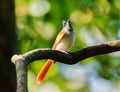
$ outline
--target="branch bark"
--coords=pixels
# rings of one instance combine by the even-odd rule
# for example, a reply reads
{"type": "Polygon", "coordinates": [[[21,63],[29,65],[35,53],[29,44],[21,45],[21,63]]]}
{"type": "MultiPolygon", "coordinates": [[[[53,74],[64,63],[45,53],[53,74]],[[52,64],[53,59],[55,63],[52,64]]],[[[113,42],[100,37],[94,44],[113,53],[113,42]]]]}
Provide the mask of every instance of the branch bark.
{"type": "Polygon", "coordinates": [[[114,52],[119,51],[120,51],[120,40],[115,40],[117,41],[112,41],[101,44],[96,45],[87,47],[75,52],[69,53],[71,52],[66,52],[54,50],[48,49],[38,49],[32,50],[21,55],[13,55],[13,58],[12,56],[11,60],[16,66],[17,76],[17,92],[28,92],[27,85],[27,68],[28,64],[36,60],[47,59],[52,59],[58,62],[68,64],[74,64],[78,62],[80,62],[80,61],[93,56],[105,54],[114,52]]]}

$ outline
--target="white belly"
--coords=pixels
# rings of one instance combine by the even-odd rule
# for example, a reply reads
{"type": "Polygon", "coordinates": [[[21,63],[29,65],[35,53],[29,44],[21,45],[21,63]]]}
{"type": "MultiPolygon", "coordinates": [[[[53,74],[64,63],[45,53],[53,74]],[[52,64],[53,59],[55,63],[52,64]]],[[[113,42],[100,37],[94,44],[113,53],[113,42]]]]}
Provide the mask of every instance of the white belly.
{"type": "Polygon", "coordinates": [[[68,51],[72,46],[75,41],[75,37],[72,36],[75,34],[71,35],[69,33],[69,37],[67,34],[64,38],[65,39],[62,39],[56,47],[56,50],[59,50],[68,51]]]}

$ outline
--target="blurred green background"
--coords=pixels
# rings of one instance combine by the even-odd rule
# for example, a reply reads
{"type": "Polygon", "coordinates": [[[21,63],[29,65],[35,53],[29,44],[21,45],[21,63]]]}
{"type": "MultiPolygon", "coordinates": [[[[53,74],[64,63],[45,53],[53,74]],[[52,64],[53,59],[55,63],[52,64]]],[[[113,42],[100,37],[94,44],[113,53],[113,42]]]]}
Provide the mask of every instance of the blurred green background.
{"type": "MultiPolygon", "coordinates": [[[[53,44],[57,34],[61,31],[62,27],[62,21],[67,19],[70,18],[75,32],[76,34],[76,40],[75,44],[69,52],[73,52],[81,49],[85,47],[113,40],[116,40],[120,38],[120,0],[16,0],[15,3],[15,9],[17,29],[18,40],[19,42],[20,53],[24,53],[31,50],[38,48],[51,48],[53,44]]],[[[58,63],[54,64],[51,68],[43,84],[41,85],[37,84],[36,81],[36,77],[38,73],[46,61],[47,60],[43,60],[37,61],[29,65],[28,80],[29,92],[120,92],[120,52],[104,55],[89,58],[77,64],[73,65],[69,65],[58,63]]]]}

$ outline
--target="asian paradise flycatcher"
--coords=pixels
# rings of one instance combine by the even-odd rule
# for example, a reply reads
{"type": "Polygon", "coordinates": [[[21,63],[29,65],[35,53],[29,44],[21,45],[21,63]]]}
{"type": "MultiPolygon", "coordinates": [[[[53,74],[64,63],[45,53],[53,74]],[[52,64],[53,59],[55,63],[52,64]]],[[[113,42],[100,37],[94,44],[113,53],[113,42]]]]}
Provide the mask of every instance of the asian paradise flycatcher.
{"type": "MultiPolygon", "coordinates": [[[[72,46],[75,41],[75,34],[73,30],[72,26],[70,22],[70,19],[66,20],[68,21],[63,21],[63,28],[59,34],[58,35],[56,39],[52,48],[52,50],[59,50],[68,51],[72,46]]],[[[49,58],[39,73],[37,77],[37,81],[40,85],[42,83],[50,67],[54,62],[55,64],[55,61],[50,59],[49,58]]]]}

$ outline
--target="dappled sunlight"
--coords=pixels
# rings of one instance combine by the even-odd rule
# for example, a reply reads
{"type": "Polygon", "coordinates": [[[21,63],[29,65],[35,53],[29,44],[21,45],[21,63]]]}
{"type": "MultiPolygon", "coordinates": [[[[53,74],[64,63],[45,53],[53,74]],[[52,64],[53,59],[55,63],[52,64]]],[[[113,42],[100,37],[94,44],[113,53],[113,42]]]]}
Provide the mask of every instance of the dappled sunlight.
{"type": "Polygon", "coordinates": [[[79,34],[80,39],[85,39],[81,41],[85,42],[85,44],[89,46],[90,45],[96,44],[95,43],[95,39],[93,38],[93,34],[90,32],[91,31],[86,28],[88,27],[83,26],[80,31],[79,34]]]}
{"type": "MultiPolygon", "coordinates": [[[[67,82],[66,83],[66,87],[71,90],[77,90],[85,86],[86,84],[84,79],[83,81],[82,77],[80,80],[80,78],[77,78],[70,80],[67,82]]],[[[72,74],[71,73],[71,75],[72,75],[72,74]]]]}
{"type": "Polygon", "coordinates": [[[49,82],[47,82],[44,84],[43,85],[41,88],[41,92],[62,92],[58,87],[56,84],[49,82]]]}
{"type": "Polygon", "coordinates": [[[100,67],[99,63],[95,62],[90,62],[92,63],[88,63],[83,65],[82,64],[80,65],[78,64],[70,66],[71,65],[62,65],[62,72],[65,78],[66,76],[67,79],[66,86],[70,89],[79,90],[77,89],[83,88],[86,84],[93,76],[97,76],[97,72],[100,68],[100,67]]]}
{"type": "Polygon", "coordinates": [[[109,13],[111,8],[107,0],[99,0],[98,3],[99,1],[98,5],[99,3],[98,7],[99,5],[99,12],[103,14],[103,13],[107,14],[105,13],[109,13]]]}
{"type": "Polygon", "coordinates": [[[106,40],[104,36],[98,28],[94,25],[94,26],[89,27],[91,28],[84,26],[82,27],[79,34],[80,39],[85,39],[83,40],[88,46],[91,45],[92,45],[105,42],[106,40]]]}
{"type": "Polygon", "coordinates": [[[85,12],[78,10],[74,11],[71,15],[71,20],[78,25],[80,25],[90,23],[93,17],[93,15],[92,11],[88,9],[86,12],[85,12]]]}
{"type": "Polygon", "coordinates": [[[28,14],[28,8],[29,10],[27,2],[24,0],[25,1],[21,0],[17,0],[15,4],[16,4],[16,8],[17,6],[15,13],[16,11],[16,16],[18,17],[22,17],[26,16],[27,12],[28,14]]]}
{"type": "MultiPolygon", "coordinates": [[[[78,1],[79,0],[68,1],[70,0],[63,0],[59,1],[55,0],[17,0],[15,1],[16,9],[16,18],[18,38],[20,47],[21,53],[31,50],[39,48],[51,48],[57,34],[58,33],[59,33],[62,28],[62,21],[68,19],[66,18],[70,18],[76,36],[76,40],[75,44],[70,51],[76,51],[86,47],[89,46],[102,43],[111,40],[115,40],[120,38],[120,24],[119,19],[120,11],[120,1],[118,0],[85,0],[87,1],[82,0],[78,1]]],[[[29,65],[28,87],[30,92],[119,92],[120,90],[120,77],[119,79],[120,71],[120,64],[119,59],[120,53],[116,51],[116,53],[109,54],[106,56],[101,57],[97,56],[90,59],[85,60],[77,64],[73,65],[68,65],[56,63],[52,66],[45,79],[44,83],[40,85],[36,83],[36,77],[39,71],[46,61],[47,60],[43,60],[37,61],[29,65]]]]}
{"type": "Polygon", "coordinates": [[[120,11],[120,0],[115,0],[113,1],[115,6],[115,7],[119,9],[120,11]]]}
{"type": "Polygon", "coordinates": [[[28,86],[29,92],[62,92],[57,85],[51,82],[49,82],[49,81],[44,83],[40,85],[41,84],[37,84],[36,77],[33,73],[29,71],[28,74],[29,74],[28,79],[28,86]]]}
{"type": "Polygon", "coordinates": [[[90,85],[91,92],[114,92],[115,89],[113,88],[115,87],[114,83],[111,82],[111,81],[100,78],[96,78],[95,80],[91,80],[89,85],[90,85]]]}
{"type": "Polygon", "coordinates": [[[120,92],[120,81],[118,81],[116,85],[115,83],[115,89],[114,87],[115,91],[113,92],[120,92]]]}
{"type": "Polygon", "coordinates": [[[30,4],[29,5],[29,11],[30,15],[34,16],[35,17],[39,17],[43,16],[47,13],[48,13],[50,9],[50,5],[48,1],[46,0],[31,0],[30,4]]]}
{"type": "Polygon", "coordinates": [[[101,31],[102,30],[100,30],[94,25],[92,26],[91,27],[91,31],[93,34],[94,38],[96,41],[96,43],[102,43],[106,41],[106,39],[104,35],[101,31]]]}
{"type": "Polygon", "coordinates": [[[100,66],[99,63],[91,61],[93,62],[89,63],[88,63],[84,65],[81,64],[81,65],[78,64],[70,66],[68,65],[63,65],[62,70],[66,78],[70,80],[73,79],[79,78],[81,80],[85,80],[90,76],[99,70],[100,66]]]}
{"type": "Polygon", "coordinates": [[[40,25],[38,25],[37,29],[39,35],[40,33],[41,38],[42,37],[44,38],[42,39],[49,40],[53,37],[54,37],[55,31],[55,26],[53,24],[49,23],[40,23],[40,25]]]}

